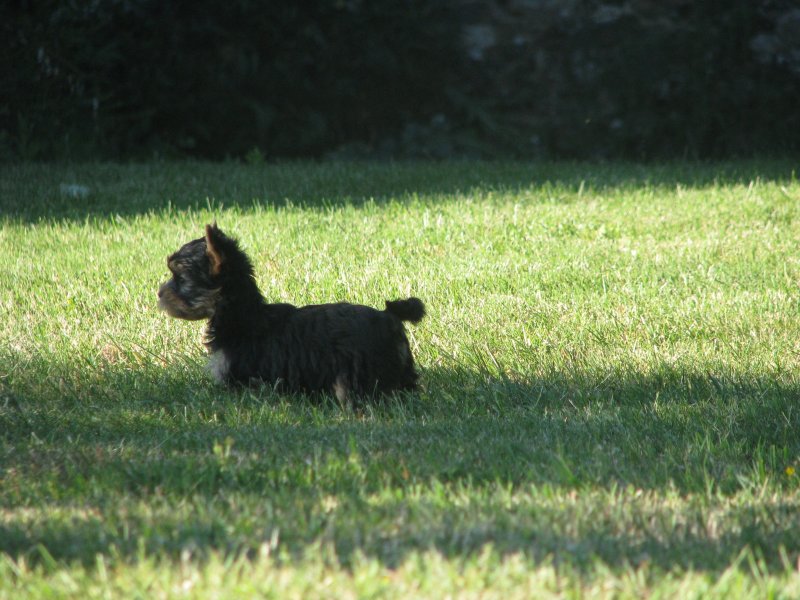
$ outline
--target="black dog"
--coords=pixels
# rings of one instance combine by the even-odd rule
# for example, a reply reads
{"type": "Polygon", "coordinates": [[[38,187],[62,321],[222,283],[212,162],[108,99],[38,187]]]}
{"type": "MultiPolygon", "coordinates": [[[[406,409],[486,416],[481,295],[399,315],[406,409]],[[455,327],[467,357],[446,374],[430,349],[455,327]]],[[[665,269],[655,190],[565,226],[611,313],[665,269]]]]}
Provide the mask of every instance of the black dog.
{"type": "Polygon", "coordinates": [[[425,314],[424,304],[417,298],[387,302],[384,312],[365,306],[346,303],[312,305],[298,308],[290,304],[269,304],[263,298],[255,281],[251,262],[235,240],[227,236],[215,224],[206,226],[205,237],[189,242],[168,258],[167,264],[174,277],[158,288],[159,306],[173,317],[190,320],[208,319],[205,343],[211,356],[211,370],[221,382],[248,384],[254,379],[266,382],[281,390],[306,393],[331,392],[342,402],[352,397],[415,389],[418,378],[402,321],[419,322],[425,314]]]}

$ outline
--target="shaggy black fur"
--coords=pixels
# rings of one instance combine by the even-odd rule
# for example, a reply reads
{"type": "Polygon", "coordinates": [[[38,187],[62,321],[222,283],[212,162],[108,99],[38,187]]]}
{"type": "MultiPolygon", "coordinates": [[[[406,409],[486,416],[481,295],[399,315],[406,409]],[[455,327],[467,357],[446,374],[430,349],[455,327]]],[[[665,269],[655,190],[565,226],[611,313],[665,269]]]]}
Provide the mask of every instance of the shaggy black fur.
{"type": "Polygon", "coordinates": [[[248,384],[252,379],[261,380],[285,391],[334,393],[339,401],[397,390],[414,390],[418,377],[402,321],[419,322],[425,314],[424,304],[416,298],[386,302],[386,309],[382,311],[366,306],[341,303],[296,307],[290,304],[269,304],[263,298],[255,281],[251,262],[235,240],[227,236],[215,225],[206,227],[206,237],[189,242],[168,258],[168,267],[174,276],[159,288],[159,305],[171,316],[191,320],[208,318],[205,343],[211,355],[211,370],[222,382],[248,384]]]}

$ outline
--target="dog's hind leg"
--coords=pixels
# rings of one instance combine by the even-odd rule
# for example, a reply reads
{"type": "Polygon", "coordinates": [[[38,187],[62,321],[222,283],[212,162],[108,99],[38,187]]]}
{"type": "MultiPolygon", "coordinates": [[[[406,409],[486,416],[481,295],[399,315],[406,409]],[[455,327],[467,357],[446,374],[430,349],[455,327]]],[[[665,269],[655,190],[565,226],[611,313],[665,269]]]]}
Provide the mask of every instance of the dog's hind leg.
{"type": "Polygon", "coordinates": [[[347,377],[340,373],[336,378],[333,385],[333,392],[341,407],[345,407],[349,405],[350,395],[350,387],[348,384],[347,377]]]}

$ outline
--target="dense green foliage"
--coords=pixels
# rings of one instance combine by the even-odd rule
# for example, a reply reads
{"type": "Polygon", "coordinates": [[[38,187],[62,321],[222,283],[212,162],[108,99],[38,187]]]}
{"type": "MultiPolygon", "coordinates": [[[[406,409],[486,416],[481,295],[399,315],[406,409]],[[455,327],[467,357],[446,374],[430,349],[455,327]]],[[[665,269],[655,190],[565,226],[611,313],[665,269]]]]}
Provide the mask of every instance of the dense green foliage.
{"type": "Polygon", "coordinates": [[[199,1],[188,3],[141,0],[68,2],[5,2],[0,9],[0,26],[7,46],[0,63],[0,158],[18,159],[153,156],[244,157],[337,156],[446,157],[460,156],[667,157],[783,154],[800,151],[800,119],[796,108],[800,90],[800,14],[785,0],[710,2],[607,2],[596,0],[530,3],[399,0],[317,0],[306,2],[199,1]]]}
{"type": "Polygon", "coordinates": [[[111,155],[152,152],[193,154],[206,157],[241,156],[255,147],[268,156],[316,154],[349,140],[368,140],[394,130],[412,114],[429,112],[435,101],[430,92],[443,81],[453,37],[446,30],[450,12],[444,5],[413,0],[354,3],[329,1],[260,3],[244,0],[179,3],[142,0],[125,2],[74,3],[46,2],[5,9],[5,26],[13,50],[3,68],[2,87],[16,92],[2,100],[16,154],[26,157],[93,151],[79,146],[84,141],[111,155]]]}
{"type": "Polygon", "coordinates": [[[449,594],[511,598],[551,593],[608,596],[797,597],[800,517],[799,304],[800,186],[788,163],[649,166],[576,164],[292,165],[189,164],[18,166],[0,171],[0,249],[4,265],[0,272],[0,597],[242,595],[259,592],[277,597],[443,597],[449,594]],[[414,292],[426,301],[430,316],[409,332],[425,390],[356,412],[259,388],[231,391],[215,386],[205,368],[199,324],[171,320],[156,310],[155,289],[167,275],[164,257],[214,219],[240,239],[255,261],[258,282],[273,300],[311,303],[345,299],[379,306],[384,299],[414,292]]]}

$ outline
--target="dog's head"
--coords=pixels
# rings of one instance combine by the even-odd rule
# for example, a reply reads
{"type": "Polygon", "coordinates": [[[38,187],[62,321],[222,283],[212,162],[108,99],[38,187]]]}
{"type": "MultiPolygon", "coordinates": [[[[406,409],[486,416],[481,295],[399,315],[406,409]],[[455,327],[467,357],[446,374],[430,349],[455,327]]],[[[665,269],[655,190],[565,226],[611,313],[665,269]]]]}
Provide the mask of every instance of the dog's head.
{"type": "Polygon", "coordinates": [[[197,320],[209,318],[213,315],[226,280],[235,274],[235,266],[243,261],[247,270],[251,269],[246,257],[239,249],[236,241],[228,237],[215,224],[206,226],[204,237],[189,242],[167,258],[167,266],[173,276],[160,286],[158,291],[159,307],[173,317],[189,320],[197,320]]]}

